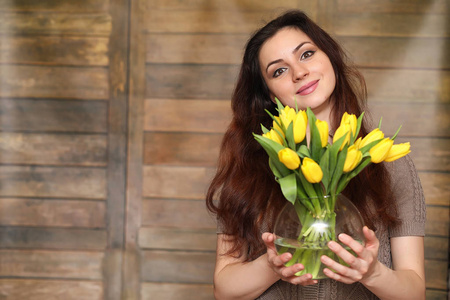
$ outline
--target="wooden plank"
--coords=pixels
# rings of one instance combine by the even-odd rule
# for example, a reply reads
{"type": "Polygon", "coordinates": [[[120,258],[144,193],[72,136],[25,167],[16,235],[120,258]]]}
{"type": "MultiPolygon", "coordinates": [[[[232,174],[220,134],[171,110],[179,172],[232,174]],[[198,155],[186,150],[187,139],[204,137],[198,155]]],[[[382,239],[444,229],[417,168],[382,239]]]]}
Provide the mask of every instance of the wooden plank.
{"type": "Polygon", "coordinates": [[[238,72],[238,67],[229,65],[178,65],[156,64],[148,64],[146,70],[146,98],[203,99],[230,99],[238,72]]]}
{"type": "Polygon", "coordinates": [[[215,251],[216,249],[216,244],[217,236],[215,228],[204,229],[184,228],[160,227],[141,227],[139,234],[139,244],[142,249],[159,249],[174,250],[181,249],[186,250],[215,251]]]}
{"type": "Polygon", "coordinates": [[[142,264],[141,275],[143,281],[152,282],[183,283],[191,283],[212,284],[215,261],[215,253],[172,251],[158,251],[142,251],[142,264]]]}
{"type": "Polygon", "coordinates": [[[105,199],[106,195],[106,175],[104,169],[65,167],[66,168],[50,167],[12,166],[0,166],[0,196],[9,197],[39,197],[70,198],[105,199]]]}
{"type": "Polygon", "coordinates": [[[144,1],[146,9],[161,10],[188,10],[195,11],[193,10],[224,11],[246,11],[250,10],[255,11],[294,8],[298,6],[297,0],[280,0],[275,2],[271,1],[246,0],[242,0],[238,3],[225,0],[212,1],[206,0],[166,0],[147,0],[144,1]]]}
{"type": "Polygon", "coordinates": [[[367,37],[340,37],[339,40],[344,47],[350,54],[354,63],[361,67],[406,68],[439,69],[450,69],[450,58],[446,54],[450,48],[450,40],[443,38],[409,38],[367,37]],[[427,56],[422,54],[427,52],[427,56]]]}
{"type": "Polygon", "coordinates": [[[4,299],[16,299],[39,300],[59,300],[57,299],[73,300],[84,299],[99,300],[103,299],[103,286],[101,281],[85,281],[63,280],[22,279],[0,279],[0,293],[4,299]]]}
{"type": "Polygon", "coordinates": [[[425,236],[425,258],[428,259],[442,260],[444,261],[448,260],[449,240],[448,238],[437,237],[429,236],[425,236]]]}
{"type": "Polygon", "coordinates": [[[57,227],[100,228],[105,228],[105,203],[98,201],[74,200],[52,200],[17,198],[0,198],[0,212],[3,212],[0,221],[0,225],[5,226],[26,226],[57,227]]]}
{"type": "Polygon", "coordinates": [[[2,268],[0,268],[0,276],[37,278],[38,277],[68,279],[81,279],[102,280],[101,266],[103,257],[103,252],[56,251],[30,250],[0,250],[0,261],[2,268]]]}
{"type": "Polygon", "coordinates": [[[42,0],[38,1],[30,0],[9,0],[5,1],[0,1],[0,11],[23,11],[32,12],[41,11],[46,12],[50,11],[55,12],[69,12],[73,13],[107,11],[108,7],[108,0],[78,0],[75,2],[70,1],[48,0],[42,0]]]}
{"type": "Polygon", "coordinates": [[[347,14],[336,14],[334,18],[334,34],[342,36],[370,36],[393,37],[450,37],[450,31],[448,28],[448,15],[443,14],[439,15],[435,14],[418,14],[372,13],[368,10],[363,13],[347,14]]]}
{"type": "Polygon", "coordinates": [[[106,155],[107,141],[104,135],[45,134],[5,132],[0,132],[0,163],[13,164],[53,165],[78,166],[106,166],[107,157],[106,155]]]}
{"type": "Polygon", "coordinates": [[[450,206],[450,173],[440,173],[422,172],[418,172],[421,181],[424,192],[425,198],[428,205],[446,206],[450,206]]]}
{"type": "MultiPolygon", "coordinates": [[[[418,171],[427,171],[431,172],[436,171],[450,171],[450,139],[446,138],[435,138],[402,136],[403,131],[400,131],[400,135],[396,138],[395,143],[399,143],[410,142],[411,146],[411,156],[418,171]]],[[[406,131],[405,135],[410,135],[410,133],[406,131]]]]}
{"type": "Polygon", "coordinates": [[[260,27],[270,20],[278,15],[278,12],[272,11],[230,11],[204,10],[200,9],[194,10],[154,10],[150,9],[147,12],[145,28],[146,32],[157,33],[182,33],[193,33],[197,32],[202,33],[243,33],[248,34],[260,27]]]}
{"type": "Polygon", "coordinates": [[[222,134],[188,133],[176,133],[168,132],[164,133],[152,132],[146,132],[144,140],[144,164],[180,166],[202,166],[215,167],[222,138],[222,134]]]}
{"type": "Polygon", "coordinates": [[[429,260],[425,259],[425,267],[426,287],[435,289],[446,290],[447,288],[447,284],[448,266],[447,262],[436,260],[429,260]]]}
{"type": "Polygon", "coordinates": [[[187,228],[195,230],[206,229],[216,229],[215,219],[206,211],[205,201],[179,200],[167,200],[155,199],[149,200],[145,199],[142,203],[142,213],[141,211],[142,225],[145,226],[158,227],[187,228]]]}
{"type": "Polygon", "coordinates": [[[147,283],[142,283],[141,294],[143,300],[161,299],[172,300],[180,299],[187,300],[210,300],[214,299],[213,292],[213,286],[210,284],[189,284],[167,283],[157,283],[145,282],[147,283]]]}
{"type": "Polygon", "coordinates": [[[154,166],[144,166],[143,171],[143,197],[168,198],[193,199],[204,199],[207,187],[211,180],[214,172],[214,168],[192,167],[176,167],[154,166]]]}
{"type": "Polygon", "coordinates": [[[214,64],[240,64],[242,60],[243,52],[245,44],[249,36],[246,34],[224,34],[220,35],[212,34],[194,34],[147,34],[146,43],[147,48],[146,59],[147,63],[177,63],[214,64]]]}
{"type": "Polygon", "coordinates": [[[450,207],[431,206],[427,206],[427,218],[425,230],[426,234],[435,236],[448,237],[449,235],[450,221],[449,223],[450,217],[450,207]]]}
{"type": "Polygon", "coordinates": [[[427,103],[450,103],[450,71],[424,70],[400,69],[360,69],[365,78],[369,94],[369,98],[372,103],[385,101],[394,102],[403,102],[414,103],[418,102],[427,103]]]}
{"type": "Polygon", "coordinates": [[[87,66],[108,66],[109,62],[108,57],[108,43],[109,39],[105,37],[88,37],[48,36],[2,36],[0,46],[0,63],[29,64],[58,65],[87,66]]]}
{"type": "Polygon", "coordinates": [[[363,13],[369,11],[373,13],[390,13],[409,14],[413,13],[430,14],[444,14],[448,12],[449,6],[448,2],[444,0],[433,0],[411,1],[402,1],[380,0],[375,1],[367,0],[336,0],[339,13],[363,13]]]}
{"type": "Polygon", "coordinates": [[[450,137],[450,118],[447,117],[450,115],[450,105],[446,104],[409,103],[405,102],[392,103],[382,102],[370,103],[370,110],[375,124],[378,124],[381,117],[383,117],[382,130],[389,136],[394,134],[402,124],[400,136],[416,136],[439,137],[446,138],[450,137]]]}
{"type": "Polygon", "coordinates": [[[55,132],[76,132],[105,133],[107,130],[106,126],[107,122],[107,102],[103,101],[64,101],[54,100],[10,99],[0,99],[0,111],[2,118],[0,124],[1,131],[29,131],[34,132],[38,131],[55,132]]]}
{"type": "Polygon", "coordinates": [[[70,35],[109,36],[111,29],[111,16],[106,13],[96,13],[78,14],[69,12],[65,13],[57,12],[53,13],[37,12],[32,13],[24,12],[0,12],[0,34],[43,34],[70,35]]]}
{"type": "Polygon", "coordinates": [[[144,130],[149,131],[169,131],[192,132],[224,133],[231,120],[231,109],[229,101],[215,100],[182,100],[160,99],[154,99],[150,100],[146,100],[144,104],[144,130]]]}
{"type": "Polygon", "coordinates": [[[68,228],[51,228],[7,227],[0,227],[0,248],[27,249],[47,249],[70,250],[98,250],[102,251],[106,245],[106,239],[107,233],[103,230],[72,229],[68,228]]]}
{"type": "Polygon", "coordinates": [[[448,298],[448,292],[445,290],[441,290],[427,289],[426,292],[426,299],[429,300],[447,300],[448,298]]]}
{"type": "Polygon", "coordinates": [[[0,74],[3,74],[2,83],[2,88],[0,91],[0,97],[20,97],[43,98],[60,98],[104,100],[109,99],[108,82],[108,69],[100,67],[79,68],[65,67],[51,67],[23,65],[0,65],[0,74]]]}

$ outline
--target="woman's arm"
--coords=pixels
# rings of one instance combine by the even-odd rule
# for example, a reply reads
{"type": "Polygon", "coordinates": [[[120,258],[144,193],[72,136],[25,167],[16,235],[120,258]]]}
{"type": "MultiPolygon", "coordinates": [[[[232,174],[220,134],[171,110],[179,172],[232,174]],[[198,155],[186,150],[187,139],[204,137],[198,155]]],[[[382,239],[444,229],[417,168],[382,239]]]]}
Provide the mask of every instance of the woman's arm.
{"type": "Polygon", "coordinates": [[[272,284],[281,279],[296,284],[308,285],[318,282],[311,280],[310,274],[297,277],[293,274],[303,269],[302,265],[298,264],[288,267],[284,267],[284,263],[290,260],[292,256],[288,253],[278,256],[275,250],[273,234],[267,233],[263,233],[263,239],[267,247],[267,253],[250,262],[245,262],[246,257],[244,256],[237,258],[223,254],[228,252],[232,245],[226,235],[222,234],[218,234],[216,264],[214,275],[214,294],[216,299],[255,299],[267,290],[272,284]]]}
{"type": "Polygon", "coordinates": [[[346,235],[339,235],[340,240],[355,251],[357,257],[354,256],[338,244],[334,242],[330,242],[329,247],[347,263],[349,267],[344,266],[323,255],[322,262],[332,269],[338,271],[335,273],[327,269],[323,271],[328,277],[348,284],[359,281],[381,299],[425,299],[424,245],[423,237],[410,236],[391,238],[391,250],[393,262],[393,269],[390,269],[377,260],[379,242],[372,230],[371,231],[365,226],[363,230],[366,238],[366,245],[363,246],[353,239],[346,235]]]}

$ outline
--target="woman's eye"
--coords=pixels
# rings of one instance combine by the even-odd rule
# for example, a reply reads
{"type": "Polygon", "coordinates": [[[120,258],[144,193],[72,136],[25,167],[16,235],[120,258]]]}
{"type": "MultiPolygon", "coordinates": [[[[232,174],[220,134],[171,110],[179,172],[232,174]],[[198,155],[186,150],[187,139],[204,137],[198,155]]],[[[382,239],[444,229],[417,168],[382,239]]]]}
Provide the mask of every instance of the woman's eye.
{"type": "Polygon", "coordinates": [[[312,56],[313,54],[314,56],[315,51],[307,51],[303,53],[301,57],[302,61],[304,59],[306,59],[312,56]]]}
{"type": "Polygon", "coordinates": [[[281,75],[286,69],[287,68],[280,68],[274,71],[276,72],[273,73],[273,77],[277,77],[281,75]]]}

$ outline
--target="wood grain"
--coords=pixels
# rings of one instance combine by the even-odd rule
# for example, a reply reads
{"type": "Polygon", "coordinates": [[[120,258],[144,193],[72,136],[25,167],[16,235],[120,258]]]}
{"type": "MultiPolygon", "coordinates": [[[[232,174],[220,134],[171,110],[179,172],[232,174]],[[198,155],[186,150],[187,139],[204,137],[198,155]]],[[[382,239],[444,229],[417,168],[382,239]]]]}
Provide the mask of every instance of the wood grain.
{"type": "Polygon", "coordinates": [[[105,230],[100,230],[68,228],[47,228],[25,227],[0,227],[0,248],[15,249],[45,249],[68,250],[93,250],[104,251],[106,244],[106,240],[107,234],[105,230]]]}
{"type": "Polygon", "coordinates": [[[444,237],[425,236],[425,258],[427,259],[444,260],[448,260],[449,239],[444,237]]]}
{"type": "Polygon", "coordinates": [[[104,37],[89,37],[49,36],[2,36],[0,46],[0,63],[19,64],[65,65],[76,66],[108,66],[109,62],[107,54],[108,50],[108,38],[104,37]]]}
{"type": "Polygon", "coordinates": [[[0,97],[20,97],[43,98],[65,98],[91,100],[105,100],[109,98],[108,70],[101,67],[82,68],[37,66],[25,65],[0,65],[0,74],[2,74],[2,88],[0,91],[0,97]]]}
{"type": "Polygon", "coordinates": [[[105,13],[94,13],[80,14],[56,12],[55,13],[37,12],[30,13],[26,12],[0,12],[0,33],[7,34],[34,34],[77,35],[102,36],[108,36],[111,31],[111,18],[109,14],[105,13]]]}
{"type": "Polygon", "coordinates": [[[424,192],[425,197],[427,204],[431,205],[444,206],[450,206],[450,175],[448,172],[442,173],[419,172],[419,176],[421,181],[424,192]]]}
{"type": "Polygon", "coordinates": [[[55,251],[33,250],[0,250],[0,260],[2,267],[0,270],[0,276],[21,277],[38,278],[36,277],[70,279],[85,279],[98,280],[102,278],[101,269],[101,264],[103,257],[103,252],[55,251]]]}
{"type": "Polygon", "coordinates": [[[426,299],[429,300],[447,300],[448,298],[448,292],[445,290],[439,290],[431,289],[427,289],[426,292],[426,299]]]}
{"type": "Polygon", "coordinates": [[[212,168],[194,167],[176,167],[154,166],[144,166],[143,171],[143,197],[166,198],[197,199],[204,199],[207,187],[212,178],[214,170],[212,168]]]}
{"type": "Polygon", "coordinates": [[[216,242],[217,236],[215,228],[203,229],[197,229],[185,227],[180,228],[166,227],[141,227],[139,234],[139,244],[142,249],[161,249],[174,250],[179,249],[188,250],[211,251],[216,251],[216,242]]]}
{"type": "Polygon", "coordinates": [[[78,0],[75,2],[69,1],[47,0],[33,1],[35,0],[8,0],[0,2],[0,11],[29,11],[34,12],[39,11],[70,12],[75,13],[84,12],[107,11],[108,5],[108,0],[78,0]]]}
{"type": "Polygon", "coordinates": [[[239,3],[222,0],[211,2],[207,0],[156,0],[146,0],[144,1],[146,9],[163,10],[180,10],[203,11],[245,11],[249,10],[258,11],[279,9],[283,7],[290,8],[296,7],[298,1],[292,0],[280,0],[275,2],[271,1],[245,0],[238,1],[239,3]]]}
{"type": "Polygon", "coordinates": [[[238,72],[238,67],[230,65],[177,65],[151,64],[146,66],[146,98],[153,98],[196,99],[230,99],[238,72]]]}
{"type": "Polygon", "coordinates": [[[190,283],[212,284],[215,261],[215,253],[173,251],[169,252],[165,251],[156,251],[143,251],[142,256],[142,269],[141,274],[143,282],[167,282],[190,283]]]}
{"type": "Polygon", "coordinates": [[[450,69],[450,60],[447,54],[450,48],[450,44],[449,39],[443,38],[421,38],[413,37],[407,38],[385,37],[339,37],[339,41],[350,54],[355,64],[362,67],[389,68],[406,68],[435,69],[450,69]],[[427,56],[422,54],[427,52],[427,56]]]}
{"type": "Polygon", "coordinates": [[[5,226],[26,226],[49,227],[67,227],[90,228],[105,228],[105,204],[103,201],[59,200],[57,199],[51,200],[20,198],[0,198],[0,211],[4,212],[0,221],[0,225],[5,226]]]}
{"type": "Polygon", "coordinates": [[[78,199],[82,198],[93,199],[105,199],[106,195],[106,175],[104,169],[65,167],[66,168],[46,167],[16,166],[0,166],[0,196],[13,197],[34,197],[73,198],[78,199]]]}
{"type": "Polygon", "coordinates": [[[88,299],[93,300],[99,300],[103,299],[103,286],[101,281],[48,280],[38,279],[0,279],[0,294],[5,299],[16,299],[39,300],[57,300],[61,299],[70,300],[88,299]]]}
{"type": "Polygon", "coordinates": [[[231,109],[229,101],[215,100],[193,100],[149,99],[144,102],[144,130],[149,131],[168,131],[191,132],[224,133],[231,120],[231,109]]]}
{"type": "Polygon", "coordinates": [[[450,221],[449,223],[450,215],[450,207],[431,206],[427,206],[427,218],[425,230],[426,234],[435,236],[448,237],[449,235],[450,221]]]}
{"type": "Polygon", "coordinates": [[[246,34],[225,34],[221,35],[211,34],[162,34],[148,34],[146,40],[146,46],[147,50],[146,59],[147,63],[168,63],[172,64],[177,63],[214,64],[241,64],[243,52],[246,41],[250,37],[246,34]]]}
{"type": "Polygon", "coordinates": [[[167,133],[151,132],[146,132],[144,138],[144,164],[183,166],[202,166],[215,167],[218,156],[220,145],[222,138],[222,134],[188,133],[166,132],[167,133]]]}
{"type": "Polygon", "coordinates": [[[0,163],[9,164],[57,165],[74,166],[106,166],[107,154],[106,156],[107,141],[104,135],[45,134],[6,132],[0,132],[0,163]]]}
{"type": "Polygon", "coordinates": [[[433,260],[425,260],[425,267],[426,287],[435,289],[446,290],[447,286],[446,280],[448,272],[448,266],[445,261],[433,260]]]}
{"type": "Polygon", "coordinates": [[[0,109],[1,117],[0,128],[2,131],[55,132],[74,132],[105,133],[107,130],[107,103],[104,101],[72,101],[20,99],[0,99],[0,109]]]}
{"type": "Polygon", "coordinates": [[[363,13],[369,11],[372,13],[384,13],[413,14],[444,14],[449,8],[449,4],[444,0],[403,1],[399,1],[381,0],[377,1],[365,0],[337,0],[337,6],[340,14],[349,12],[354,13],[363,13]]]}
{"type": "Polygon", "coordinates": [[[406,14],[384,13],[366,13],[344,14],[344,13],[334,17],[334,34],[342,36],[368,36],[391,37],[449,37],[450,33],[448,26],[448,17],[444,14],[406,14]]]}
{"type": "Polygon", "coordinates": [[[196,300],[210,300],[214,299],[213,292],[213,286],[210,284],[189,284],[167,283],[156,283],[146,282],[142,283],[141,294],[142,300],[161,299],[173,299],[196,300]]]}
{"type": "Polygon", "coordinates": [[[144,199],[142,203],[142,225],[146,227],[158,227],[185,228],[191,230],[207,230],[216,229],[215,218],[208,213],[204,201],[186,200],[152,199],[150,200],[144,199]]]}

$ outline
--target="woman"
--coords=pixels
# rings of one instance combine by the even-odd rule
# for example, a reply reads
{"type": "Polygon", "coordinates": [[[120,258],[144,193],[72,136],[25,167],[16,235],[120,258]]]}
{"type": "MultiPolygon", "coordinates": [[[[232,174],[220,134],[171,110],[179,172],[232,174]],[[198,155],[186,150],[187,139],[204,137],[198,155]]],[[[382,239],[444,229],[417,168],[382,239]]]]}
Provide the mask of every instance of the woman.
{"type": "MultiPolygon", "coordinates": [[[[272,21],[255,33],[247,44],[240,73],[232,99],[233,119],[223,139],[217,172],[208,191],[207,204],[210,211],[217,215],[218,223],[217,254],[214,281],[215,298],[223,299],[425,299],[425,287],[423,241],[425,217],[425,207],[421,185],[409,156],[389,164],[372,164],[352,180],[344,192],[360,210],[366,225],[363,230],[366,240],[365,247],[345,235],[340,235],[339,240],[350,247],[358,256],[353,256],[336,242],[329,242],[328,247],[350,265],[344,266],[324,256],[320,259],[328,268],[323,272],[331,279],[313,280],[308,273],[298,277],[293,275],[304,268],[300,263],[286,268],[283,264],[290,260],[292,254],[286,253],[278,256],[275,249],[273,230],[274,220],[286,201],[268,165],[268,156],[254,139],[252,133],[261,133],[260,123],[270,128],[272,121],[265,108],[275,114],[275,96],[285,105],[302,109],[311,108],[318,119],[328,121],[334,133],[344,112],[360,115],[365,107],[366,90],[364,80],[356,70],[346,65],[344,53],[336,42],[302,12],[290,11],[272,21]]],[[[368,134],[368,124],[362,123],[361,135],[368,134]]]]}

